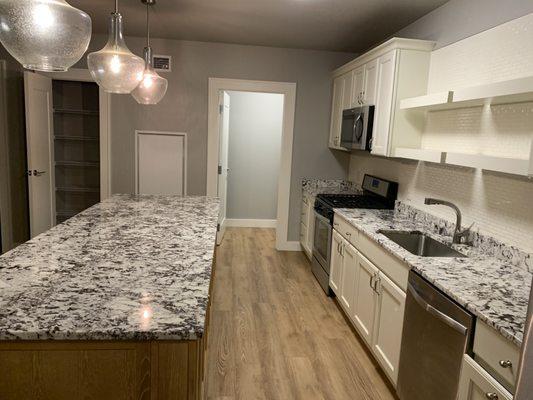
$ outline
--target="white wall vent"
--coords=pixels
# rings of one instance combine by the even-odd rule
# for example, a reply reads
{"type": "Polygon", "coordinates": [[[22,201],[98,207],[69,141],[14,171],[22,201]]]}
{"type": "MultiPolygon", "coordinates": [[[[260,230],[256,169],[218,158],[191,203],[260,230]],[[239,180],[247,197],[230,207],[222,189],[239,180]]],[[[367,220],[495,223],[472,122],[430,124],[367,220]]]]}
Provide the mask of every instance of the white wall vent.
{"type": "Polygon", "coordinates": [[[169,72],[172,70],[171,65],[172,56],[160,55],[154,55],[153,58],[153,66],[156,71],[169,72]]]}

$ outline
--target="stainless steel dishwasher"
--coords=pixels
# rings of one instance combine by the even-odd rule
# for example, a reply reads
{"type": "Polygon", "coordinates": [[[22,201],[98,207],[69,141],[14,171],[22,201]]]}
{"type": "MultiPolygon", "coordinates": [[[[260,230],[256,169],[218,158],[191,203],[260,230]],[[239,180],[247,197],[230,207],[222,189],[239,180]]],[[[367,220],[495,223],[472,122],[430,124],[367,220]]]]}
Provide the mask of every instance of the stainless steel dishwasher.
{"type": "Polygon", "coordinates": [[[465,310],[412,270],[409,276],[400,359],[397,391],[401,400],[456,400],[463,355],[470,350],[473,336],[474,316],[465,310]]]}

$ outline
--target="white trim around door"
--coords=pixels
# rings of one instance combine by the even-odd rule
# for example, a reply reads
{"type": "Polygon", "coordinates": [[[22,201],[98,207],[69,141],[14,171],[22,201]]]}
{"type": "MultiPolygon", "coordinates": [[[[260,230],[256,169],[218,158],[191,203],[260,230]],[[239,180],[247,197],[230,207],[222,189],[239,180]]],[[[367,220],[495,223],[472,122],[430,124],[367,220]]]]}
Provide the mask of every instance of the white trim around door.
{"type": "Polygon", "coordinates": [[[284,100],[282,138],[280,172],[278,183],[278,205],[276,233],[276,249],[281,250],[295,250],[294,242],[288,242],[288,227],[291,173],[296,94],[296,83],[261,81],[255,81],[235,79],[215,78],[209,78],[208,101],[208,137],[207,160],[207,186],[206,190],[207,196],[217,197],[217,183],[219,159],[219,92],[224,91],[242,91],[284,94],[284,100]]]}
{"type": "Polygon", "coordinates": [[[134,166],[135,172],[135,194],[139,194],[139,163],[139,139],[140,135],[155,135],[178,136],[183,136],[183,164],[182,168],[183,174],[183,196],[187,196],[187,155],[188,151],[187,142],[187,134],[182,132],[157,131],[147,130],[135,130],[134,138],[135,148],[135,162],[134,166]]]}
{"type": "MultiPolygon", "coordinates": [[[[110,117],[111,115],[111,95],[99,87],[99,106],[100,150],[100,199],[103,200],[107,198],[111,195],[111,123],[110,117]]],[[[65,72],[59,72],[43,73],[41,74],[47,76],[54,80],[76,81],[85,82],[95,82],[88,69],[77,69],[73,68],[65,72]]]]}

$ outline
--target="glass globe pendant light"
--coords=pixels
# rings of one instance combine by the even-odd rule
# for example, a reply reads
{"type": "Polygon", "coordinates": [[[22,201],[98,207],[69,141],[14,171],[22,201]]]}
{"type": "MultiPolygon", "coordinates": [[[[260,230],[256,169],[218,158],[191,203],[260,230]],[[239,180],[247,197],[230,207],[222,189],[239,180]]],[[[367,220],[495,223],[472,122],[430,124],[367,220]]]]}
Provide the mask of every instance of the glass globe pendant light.
{"type": "Polygon", "coordinates": [[[147,45],[144,50],[145,67],[142,80],[132,93],[132,95],[139,104],[152,105],[158,104],[165,95],[168,87],[168,80],[157,74],[152,65],[152,49],[150,45],[149,20],[149,6],[155,4],[156,0],[140,0],[147,5],[147,45]]]}
{"type": "Polygon", "coordinates": [[[90,72],[97,84],[103,88],[107,93],[124,94],[129,94],[138,84],[142,78],[144,67],[144,61],[129,50],[124,40],[123,33],[122,16],[118,11],[118,0],[115,0],[115,11],[110,15],[109,38],[107,43],[103,49],[89,54],[87,59],[90,72]]]}
{"type": "Polygon", "coordinates": [[[66,71],[80,59],[87,49],[91,38],[92,26],[91,20],[88,14],[69,5],[66,1],[60,0],[0,0],[0,42],[13,57],[27,69],[39,71],[66,71]]]}

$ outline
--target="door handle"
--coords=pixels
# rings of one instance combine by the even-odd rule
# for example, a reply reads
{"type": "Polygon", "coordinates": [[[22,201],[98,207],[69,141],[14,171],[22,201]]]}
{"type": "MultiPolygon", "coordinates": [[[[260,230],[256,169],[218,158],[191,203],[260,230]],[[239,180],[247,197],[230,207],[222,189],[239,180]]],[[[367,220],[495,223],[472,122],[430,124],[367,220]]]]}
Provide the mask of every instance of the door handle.
{"type": "Polygon", "coordinates": [[[36,176],[40,176],[46,173],[46,171],[43,171],[33,170],[33,175],[36,176]]]}
{"type": "Polygon", "coordinates": [[[412,295],[416,302],[424,309],[429,313],[450,327],[463,335],[467,336],[466,335],[469,329],[454,319],[445,314],[434,307],[425,301],[416,290],[411,283],[408,283],[408,290],[412,295]]]}

